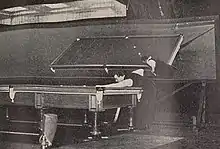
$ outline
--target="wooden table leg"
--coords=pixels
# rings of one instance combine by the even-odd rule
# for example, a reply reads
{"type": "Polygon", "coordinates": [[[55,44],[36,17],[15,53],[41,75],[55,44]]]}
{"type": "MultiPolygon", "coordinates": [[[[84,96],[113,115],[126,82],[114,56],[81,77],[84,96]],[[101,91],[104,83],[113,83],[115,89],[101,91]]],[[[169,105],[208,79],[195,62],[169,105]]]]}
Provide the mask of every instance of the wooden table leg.
{"type": "Polygon", "coordinates": [[[42,108],[40,108],[40,120],[39,125],[40,135],[39,142],[41,145],[41,149],[46,149],[47,147],[46,138],[43,133],[43,121],[44,109],[42,108]]]}
{"type": "Polygon", "coordinates": [[[10,119],[9,116],[9,108],[7,106],[5,110],[6,110],[5,116],[7,121],[8,120],[10,119]]]}
{"type": "Polygon", "coordinates": [[[197,117],[197,126],[200,127],[204,124],[205,124],[205,115],[206,99],[206,88],[207,84],[206,81],[202,81],[202,85],[200,97],[199,103],[199,107],[197,117]]]}
{"type": "Polygon", "coordinates": [[[129,126],[129,131],[133,131],[134,130],[133,119],[134,112],[133,111],[133,106],[130,106],[129,109],[129,123],[128,128],[129,126]]]}
{"type": "Polygon", "coordinates": [[[93,138],[94,139],[95,139],[99,138],[101,133],[98,128],[98,111],[94,111],[94,120],[93,129],[91,133],[93,138]]]}
{"type": "Polygon", "coordinates": [[[133,105],[129,106],[129,117],[130,115],[129,119],[129,123],[128,128],[129,126],[129,131],[133,131],[134,129],[134,124],[133,120],[134,114],[134,108],[136,107],[137,103],[137,96],[136,95],[132,95],[132,104],[133,105]]]}
{"type": "Polygon", "coordinates": [[[88,114],[87,116],[88,113],[85,109],[84,114],[84,121],[83,122],[84,126],[88,125],[88,114]]]}

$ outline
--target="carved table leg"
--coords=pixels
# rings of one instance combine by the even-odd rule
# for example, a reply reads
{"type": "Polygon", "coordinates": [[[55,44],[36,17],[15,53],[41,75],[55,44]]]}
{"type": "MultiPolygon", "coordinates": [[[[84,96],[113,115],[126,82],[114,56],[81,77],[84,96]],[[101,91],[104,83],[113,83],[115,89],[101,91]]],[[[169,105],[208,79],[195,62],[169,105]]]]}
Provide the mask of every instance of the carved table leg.
{"type": "Polygon", "coordinates": [[[98,112],[96,111],[94,111],[94,118],[93,131],[91,133],[93,137],[93,139],[97,139],[101,137],[100,136],[101,133],[98,128],[98,112]]]}
{"type": "Polygon", "coordinates": [[[130,114],[129,121],[129,131],[133,131],[134,129],[133,119],[134,115],[134,111],[133,111],[137,104],[137,96],[136,95],[132,95],[132,104],[133,105],[129,106],[129,116],[130,114]]]}
{"type": "Polygon", "coordinates": [[[83,123],[84,125],[88,125],[88,118],[87,111],[85,111],[84,115],[84,119],[83,123]]]}
{"type": "Polygon", "coordinates": [[[42,134],[43,130],[43,123],[44,109],[42,107],[40,110],[40,122],[39,126],[41,126],[39,128],[42,134]]]}
{"type": "Polygon", "coordinates": [[[39,125],[40,135],[39,142],[41,145],[41,149],[46,149],[47,147],[46,138],[44,134],[43,133],[43,120],[44,110],[42,107],[40,110],[40,121],[39,125]]]}
{"type": "Polygon", "coordinates": [[[6,113],[5,114],[6,120],[9,120],[9,109],[10,108],[6,107],[6,113]]]}
{"type": "Polygon", "coordinates": [[[205,108],[206,104],[206,89],[207,85],[206,81],[202,81],[202,86],[200,95],[199,106],[197,117],[197,122],[198,128],[204,127],[202,126],[205,125],[205,114],[206,110],[205,112],[206,108],[205,110],[206,106],[205,108]]]}
{"type": "Polygon", "coordinates": [[[129,109],[129,115],[130,115],[129,119],[129,123],[128,128],[129,126],[129,131],[133,131],[134,130],[133,121],[133,106],[130,106],[129,109]]]}
{"type": "Polygon", "coordinates": [[[41,149],[46,149],[48,145],[47,144],[46,138],[45,135],[42,134],[39,139],[39,141],[41,145],[41,149]]]}

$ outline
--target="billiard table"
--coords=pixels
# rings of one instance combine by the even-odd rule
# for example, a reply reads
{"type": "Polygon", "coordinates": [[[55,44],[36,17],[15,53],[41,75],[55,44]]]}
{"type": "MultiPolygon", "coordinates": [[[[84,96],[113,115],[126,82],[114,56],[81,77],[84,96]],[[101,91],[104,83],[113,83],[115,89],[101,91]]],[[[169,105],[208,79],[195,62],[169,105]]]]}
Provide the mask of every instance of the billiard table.
{"type": "MultiPolygon", "coordinates": [[[[129,129],[133,129],[132,114],[132,109],[136,106],[137,102],[143,91],[142,88],[136,87],[112,88],[104,88],[96,86],[81,86],[59,85],[45,85],[17,84],[15,85],[0,85],[0,96],[1,98],[0,105],[9,106],[13,105],[24,106],[30,106],[35,108],[41,111],[41,121],[39,122],[41,130],[45,131],[42,124],[44,115],[44,109],[49,108],[57,108],[80,109],[84,109],[90,111],[94,113],[94,119],[93,119],[91,135],[94,137],[100,136],[101,132],[99,131],[97,119],[98,119],[98,112],[105,111],[106,109],[110,109],[122,107],[130,107],[129,129]]],[[[47,148],[44,146],[45,142],[41,141],[42,148],[47,148]]]]}

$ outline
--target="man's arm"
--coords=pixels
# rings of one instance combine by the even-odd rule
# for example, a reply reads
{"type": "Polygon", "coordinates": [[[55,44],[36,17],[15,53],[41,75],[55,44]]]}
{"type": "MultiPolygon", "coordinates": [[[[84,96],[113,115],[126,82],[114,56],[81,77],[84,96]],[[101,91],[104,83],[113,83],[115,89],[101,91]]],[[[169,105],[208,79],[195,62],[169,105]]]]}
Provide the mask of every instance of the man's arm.
{"type": "Polygon", "coordinates": [[[178,69],[171,65],[169,65],[162,61],[158,60],[157,60],[156,64],[157,62],[155,73],[156,73],[158,77],[166,78],[169,77],[167,78],[172,78],[176,70],[177,71],[178,69]]]}
{"type": "Polygon", "coordinates": [[[96,87],[131,87],[133,84],[133,80],[131,79],[126,79],[120,82],[114,83],[103,85],[96,85],[96,87]]]}

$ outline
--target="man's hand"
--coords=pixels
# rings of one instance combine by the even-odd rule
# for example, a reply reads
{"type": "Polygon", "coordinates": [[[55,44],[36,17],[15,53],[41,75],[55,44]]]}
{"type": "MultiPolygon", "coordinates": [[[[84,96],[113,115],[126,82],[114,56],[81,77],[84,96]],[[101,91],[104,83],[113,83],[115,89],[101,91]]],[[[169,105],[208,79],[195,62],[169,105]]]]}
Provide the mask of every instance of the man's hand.
{"type": "Polygon", "coordinates": [[[156,65],[156,61],[152,59],[152,57],[150,55],[149,57],[146,61],[146,62],[151,68],[151,72],[154,73],[155,73],[156,65]]]}

